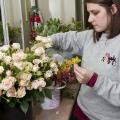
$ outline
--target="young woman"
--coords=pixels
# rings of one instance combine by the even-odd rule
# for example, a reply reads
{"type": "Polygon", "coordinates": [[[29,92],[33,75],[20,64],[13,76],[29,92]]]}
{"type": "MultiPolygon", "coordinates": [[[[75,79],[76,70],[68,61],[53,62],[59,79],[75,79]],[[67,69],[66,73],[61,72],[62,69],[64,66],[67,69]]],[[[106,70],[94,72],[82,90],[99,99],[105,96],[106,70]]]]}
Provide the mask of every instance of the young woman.
{"type": "Polygon", "coordinates": [[[89,14],[88,22],[92,24],[93,28],[92,30],[88,30],[81,32],[77,32],[73,31],[65,33],[59,33],[51,36],[54,47],[64,50],[70,51],[73,54],[80,56],[82,56],[82,63],[81,67],[77,65],[74,65],[74,71],[77,79],[81,85],[81,89],[80,90],[77,98],[77,102],[74,108],[72,115],[73,120],[120,120],[120,0],[85,0],[87,8],[87,10],[89,14]]]}

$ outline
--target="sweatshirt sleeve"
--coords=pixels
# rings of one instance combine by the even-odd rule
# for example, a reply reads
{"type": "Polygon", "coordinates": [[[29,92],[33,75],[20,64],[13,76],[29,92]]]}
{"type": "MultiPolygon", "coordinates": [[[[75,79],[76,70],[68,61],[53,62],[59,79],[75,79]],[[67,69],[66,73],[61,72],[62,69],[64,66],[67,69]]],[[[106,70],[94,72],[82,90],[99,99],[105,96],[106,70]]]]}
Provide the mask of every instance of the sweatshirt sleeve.
{"type": "Polygon", "coordinates": [[[107,77],[106,76],[98,75],[97,80],[95,83],[94,87],[93,87],[96,91],[98,95],[103,97],[105,99],[111,104],[115,106],[120,106],[120,81],[118,80],[116,80],[114,81],[107,77]]]}
{"type": "Polygon", "coordinates": [[[89,34],[90,30],[86,30],[88,31],[77,32],[75,31],[71,31],[64,33],[58,33],[51,36],[50,36],[52,40],[54,48],[65,51],[69,51],[71,54],[80,55],[81,57],[82,53],[83,47],[85,43],[87,35],[88,32],[89,34]]]}

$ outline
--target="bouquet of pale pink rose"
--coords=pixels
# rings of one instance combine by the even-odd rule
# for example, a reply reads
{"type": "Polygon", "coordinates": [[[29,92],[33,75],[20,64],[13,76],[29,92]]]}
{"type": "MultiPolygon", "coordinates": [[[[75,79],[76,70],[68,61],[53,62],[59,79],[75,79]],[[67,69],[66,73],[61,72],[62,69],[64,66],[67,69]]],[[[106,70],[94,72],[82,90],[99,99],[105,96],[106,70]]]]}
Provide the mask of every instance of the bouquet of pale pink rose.
{"type": "Polygon", "coordinates": [[[5,101],[9,106],[13,107],[17,105],[22,109],[22,111],[26,113],[30,102],[34,99],[39,100],[43,100],[45,96],[46,97],[51,97],[51,90],[47,88],[52,85],[53,81],[52,82],[52,78],[58,71],[58,63],[46,55],[45,49],[51,46],[50,43],[46,42],[41,42],[40,44],[36,44],[30,49],[26,49],[26,51],[24,51],[21,49],[20,48],[20,44],[18,43],[14,43],[10,46],[11,45],[5,45],[1,47],[0,48],[0,100],[5,101]]]}

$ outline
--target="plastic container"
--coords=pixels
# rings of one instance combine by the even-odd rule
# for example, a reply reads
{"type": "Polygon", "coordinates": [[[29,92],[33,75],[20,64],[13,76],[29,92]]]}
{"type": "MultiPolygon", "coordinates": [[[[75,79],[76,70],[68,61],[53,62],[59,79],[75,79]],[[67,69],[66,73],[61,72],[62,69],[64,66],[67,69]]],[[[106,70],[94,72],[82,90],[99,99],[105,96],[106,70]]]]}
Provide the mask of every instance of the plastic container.
{"type": "Polygon", "coordinates": [[[60,87],[57,86],[53,88],[54,87],[50,87],[51,90],[52,88],[52,99],[50,99],[46,97],[45,98],[43,103],[41,103],[41,105],[42,109],[47,110],[54,109],[58,107],[59,107],[60,103],[60,90],[66,87],[66,83],[64,82],[63,81],[64,84],[60,87]]]}

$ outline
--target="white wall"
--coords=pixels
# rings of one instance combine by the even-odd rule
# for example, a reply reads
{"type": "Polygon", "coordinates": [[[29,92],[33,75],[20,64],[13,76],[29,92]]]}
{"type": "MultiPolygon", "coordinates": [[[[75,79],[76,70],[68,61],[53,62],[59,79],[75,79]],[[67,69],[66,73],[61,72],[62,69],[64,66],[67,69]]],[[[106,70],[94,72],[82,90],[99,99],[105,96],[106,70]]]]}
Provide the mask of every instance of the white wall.
{"type": "Polygon", "coordinates": [[[66,22],[70,22],[73,16],[74,19],[75,17],[75,0],[62,0],[63,2],[62,7],[63,5],[62,10],[62,19],[66,22]]]}
{"type": "Polygon", "coordinates": [[[49,0],[49,11],[52,18],[62,18],[62,0],[49,0]]]}
{"type": "Polygon", "coordinates": [[[17,0],[5,0],[6,5],[7,19],[9,24],[13,26],[16,25],[14,26],[19,26],[20,24],[20,17],[19,13],[20,15],[19,1],[17,0]]]}
{"type": "Polygon", "coordinates": [[[54,18],[58,18],[65,22],[70,22],[72,17],[76,18],[75,17],[75,0],[38,0],[38,6],[41,11],[42,14],[45,21],[51,17],[54,18]]]}
{"type": "Polygon", "coordinates": [[[49,9],[49,0],[38,0],[38,4],[39,10],[40,10],[44,20],[45,21],[49,19],[51,17],[49,9]]]}

